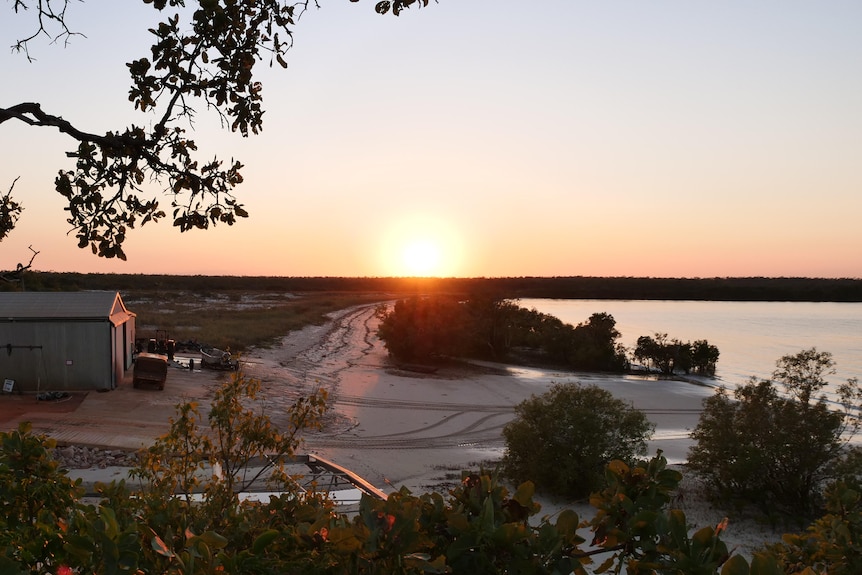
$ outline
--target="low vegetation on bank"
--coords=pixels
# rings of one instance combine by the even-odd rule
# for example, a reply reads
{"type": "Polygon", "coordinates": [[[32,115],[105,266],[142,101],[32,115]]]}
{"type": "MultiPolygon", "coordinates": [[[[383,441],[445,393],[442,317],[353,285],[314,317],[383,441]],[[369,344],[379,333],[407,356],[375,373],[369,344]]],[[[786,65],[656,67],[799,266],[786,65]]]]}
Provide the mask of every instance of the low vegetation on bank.
{"type": "Polygon", "coordinates": [[[123,295],[126,306],[137,315],[137,335],[139,339],[172,339],[178,342],[204,343],[217,348],[243,351],[251,347],[266,347],[292,331],[301,329],[308,325],[322,325],[328,321],[328,315],[355,305],[378,302],[381,298],[380,294],[314,292],[301,294],[270,292],[205,292],[150,290],[131,290],[123,295]]]}
{"type": "Polygon", "coordinates": [[[663,334],[639,337],[637,348],[630,353],[619,341],[621,336],[612,315],[600,312],[592,314],[587,320],[575,326],[565,323],[554,316],[518,306],[515,301],[482,296],[460,297],[438,295],[410,297],[398,300],[394,305],[381,304],[376,312],[381,321],[378,334],[395,361],[414,363],[435,363],[451,358],[469,358],[560,366],[574,370],[604,372],[622,372],[632,368],[632,359],[639,363],[640,368],[667,374],[695,372],[704,375],[714,375],[719,355],[719,349],[707,341],[683,342],[663,334]]]}

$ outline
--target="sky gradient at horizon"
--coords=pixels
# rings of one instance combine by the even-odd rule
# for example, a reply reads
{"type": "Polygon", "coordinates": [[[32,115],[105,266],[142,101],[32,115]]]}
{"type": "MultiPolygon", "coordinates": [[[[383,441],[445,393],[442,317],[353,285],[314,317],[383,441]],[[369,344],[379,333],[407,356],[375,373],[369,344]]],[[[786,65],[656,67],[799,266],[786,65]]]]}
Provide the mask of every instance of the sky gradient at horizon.
{"type": "MultiPolygon", "coordinates": [[[[528,4],[506,0],[443,0],[395,17],[374,14],[374,1],[323,0],[300,19],[286,70],[261,66],[265,109],[263,134],[245,139],[222,129],[202,108],[195,128],[202,158],[241,159],[245,181],[236,193],[251,215],[234,226],[181,234],[166,221],[132,230],[125,245],[128,261],[104,260],[78,248],[65,220],[62,198],[52,188],[55,173],[72,165],[64,154],[76,145],[53,130],[9,122],[0,125],[0,192],[19,176],[13,194],[26,207],[16,230],[0,244],[0,270],[29,259],[28,245],[39,251],[33,268],[48,271],[294,276],[443,276],[862,277],[862,3],[851,1],[682,2],[543,0],[528,4]],[[404,250],[437,265],[431,269],[403,261],[404,250]]],[[[69,6],[69,24],[87,34],[66,47],[35,43],[33,64],[7,51],[0,56],[5,76],[0,107],[34,100],[84,130],[98,133],[149,120],[127,102],[126,62],[148,54],[150,40],[146,30],[159,16],[144,3],[89,0],[69,6]]],[[[9,46],[27,21],[4,8],[0,33],[9,46]]]]}

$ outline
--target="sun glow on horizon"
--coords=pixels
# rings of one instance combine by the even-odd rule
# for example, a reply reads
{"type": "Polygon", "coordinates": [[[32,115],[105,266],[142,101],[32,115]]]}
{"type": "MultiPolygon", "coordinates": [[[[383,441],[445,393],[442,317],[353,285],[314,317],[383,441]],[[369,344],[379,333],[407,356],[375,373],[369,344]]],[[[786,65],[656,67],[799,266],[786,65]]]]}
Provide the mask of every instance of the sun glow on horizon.
{"type": "Polygon", "coordinates": [[[401,264],[407,275],[421,277],[439,275],[441,260],[441,251],[439,246],[429,239],[416,239],[404,245],[401,256],[402,261],[401,264]]]}
{"type": "Polygon", "coordinates": [[[389,230],[384,239],[381,253],[382,263],[387,275],[402,277],[452,277],[457,275],[461,262],[461,251],[458,236],[445,221],[425,217],[403,220],[389,230]]]}

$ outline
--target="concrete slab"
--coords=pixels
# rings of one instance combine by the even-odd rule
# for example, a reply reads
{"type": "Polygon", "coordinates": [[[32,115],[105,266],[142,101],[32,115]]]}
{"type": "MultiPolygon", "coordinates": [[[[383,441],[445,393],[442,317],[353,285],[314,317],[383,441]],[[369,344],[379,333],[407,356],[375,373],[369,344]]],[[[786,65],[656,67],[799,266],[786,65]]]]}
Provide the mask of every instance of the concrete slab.
{"type": "MultiPolygon", "coordinates": [[[[30,421],[34,432],[54,438],[61,445],[71,444],[110,449],[136,450],[151,445],[155,439],[167,432],[178,405],[187,401],[197,401],[204,407],[213,396],[215,389],[232,373],[197,369],[193,371],[183,367],[170,367],[164,390],[133,387],[131,369],[116,389],[103,392],[90,392],[78,395],[67,405],[59,403],[55,406],[22,395],[17,399],[12,413],[0,420],[0,429],[15,430],[21,421],[30,421]]],[[[10,399],[8,408],[12,408],[10,399]]]]}

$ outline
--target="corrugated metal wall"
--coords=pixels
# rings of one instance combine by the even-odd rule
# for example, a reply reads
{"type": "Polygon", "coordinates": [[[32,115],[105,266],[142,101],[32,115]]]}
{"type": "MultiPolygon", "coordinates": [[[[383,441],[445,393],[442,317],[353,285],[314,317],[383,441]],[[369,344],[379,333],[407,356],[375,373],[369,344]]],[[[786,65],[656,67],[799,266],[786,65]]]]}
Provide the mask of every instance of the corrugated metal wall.
{"type": "Polygon", "coordinates": [[[47,321],[10,321],[0,322],[0,342],[8,342],[5,347],[0,347],[0,378],[15,380],[15,391],[72,391],[102,389],[113,389],[122,377],[121,369],[124,361],[123,325],[115,329],[107,319],[102,321],[63,320],[47,321]],[[120,367],[119,371],[114,369],[114,365],[120,367]],[[117,343],[115,333],[119,339],[117,343]]]}

